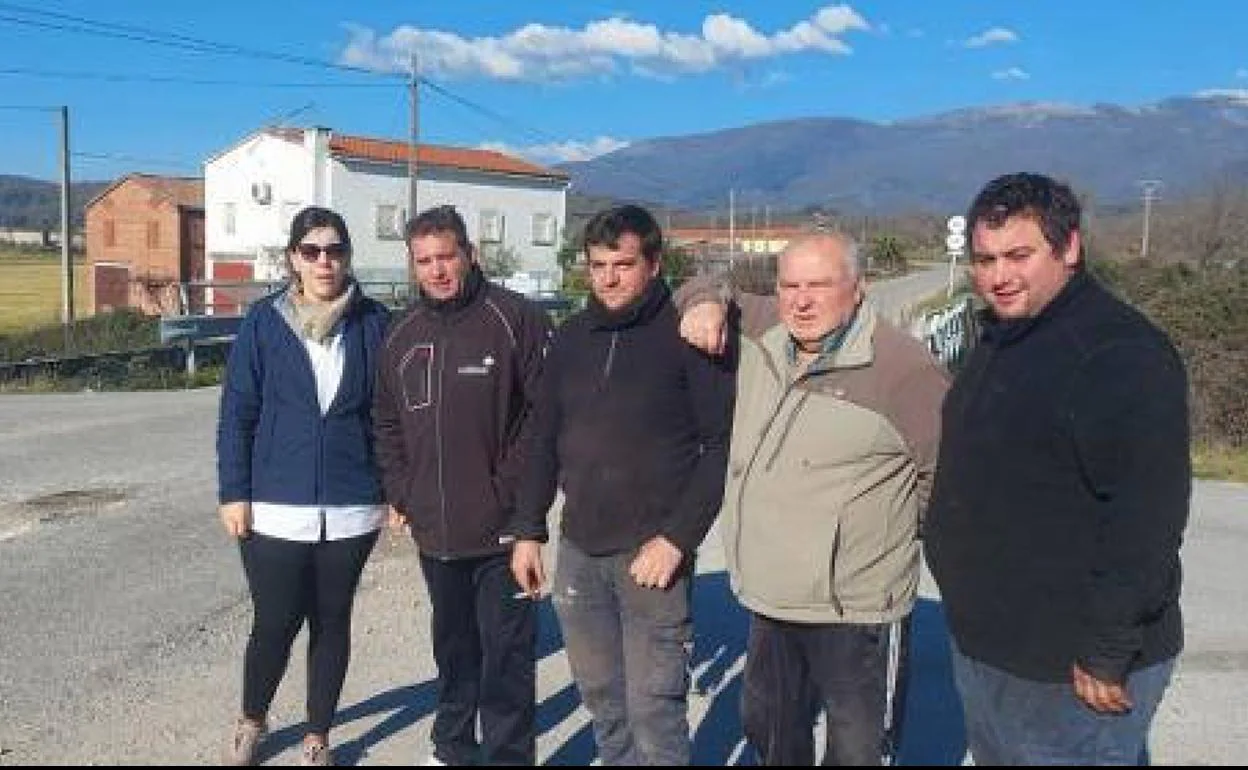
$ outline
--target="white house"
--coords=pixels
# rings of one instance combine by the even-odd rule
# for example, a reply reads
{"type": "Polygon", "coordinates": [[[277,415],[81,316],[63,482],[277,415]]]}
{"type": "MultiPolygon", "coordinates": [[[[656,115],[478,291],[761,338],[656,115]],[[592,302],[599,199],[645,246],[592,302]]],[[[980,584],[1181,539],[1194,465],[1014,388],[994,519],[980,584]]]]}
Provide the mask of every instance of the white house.
{"type": "MultiPolygon", "coordinates": [[[[403,230],[408,214],[410,144],[404,142],[336,134],[327,128],[264,128],[204,162],[206,276],[210,281],[270,281],[284,276],[284,252],[293,215],[306,205],[323,205],[342,213],[351,232],[356,276],[367,286],[373,282],[407,284],[408,274],[403,230]]],[[[452,204],[466,220],[469,237],[488,261],[505,251],[518,273],[557,285],[559,269],[556,255],[566,214],[568,175],[492,151],[420,144],[416,160],[416,209],[452,204]]]]}

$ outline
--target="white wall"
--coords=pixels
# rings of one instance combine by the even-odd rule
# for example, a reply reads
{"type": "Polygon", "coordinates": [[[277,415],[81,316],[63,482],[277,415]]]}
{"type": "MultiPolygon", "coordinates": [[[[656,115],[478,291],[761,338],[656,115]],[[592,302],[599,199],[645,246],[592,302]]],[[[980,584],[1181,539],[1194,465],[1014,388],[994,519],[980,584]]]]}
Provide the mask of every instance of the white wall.
{"type": "MultiPolygon", "coordinates": [[[[319,148],[323,163],[318,184],[315,159],[319,152],[312,129],[307,131],[303,142],[292,142],[261,131],[204,164],[207,274],[211,280],[213,260],[259,259],[256,266],[256,279],[279,278],[290,219],[303,206],[318,202],[343,214],[353,239],[355,274],[364,281],[408,281],[405,241],[378,237],[376,206],[394,205],[407,210],[407,166],[330,158],[319,148]],[[268,183],[271,197],[266,205],[253,200],[252,184],[268,183]],[[234,203],[235,233],[226,233],[225,204],[234,203]]],[[[566,185],[563,181],[434,167],[420,168],[416,202],[419,210],[442,204],[453,204],[465,219],[470,239],[478,244],[482,211],[497,210],[504,216],[504,246],[520,259],[516,270],[551,276],[557,286],[559,237],[566,223],[566,185]],[[533,243],[533,214],[551,214],[555,219],[555,242],[545,246],[533,243]]]]}
{"type": "Polygon", "coordinates": [[[212,265],[215,260],[232,260],[257,259],[256,279],[275,278],[284,269],[282,261],[290,220],[302,207],[313,202],[312,152],[302,145],[260,132],[206,163],[204,171],[205,197],[205,245],[208,278],[212,277],[212,265]],[[252,193],[253,184],[268,184],[269,203],[257,202],[252,193]],[[226,204],[234,204],[235,226],[232,235],[226,228],[226,204]]]}
{"type": "MultiPolygon", "coordinates": [[[[511,249],[520,260],[516,270],[546,273],[558,276],[558,235],[563,226],[566,213],[566,189],[563,182],[529,177],[508,176],[426,166],[418,171],[417,208],[422,211],[435,205],[453,204],[466,222],[470,241],[479,244],[481,215],[486,210],[500,211],[504,218],[504,248],[511,249]],[[532,221],[534,214],[549,214],[555,217],[556,241],[548,246],[532,243],[532,221]]],[[[363,280],[407,280],[406,248],[403,239],[383,239],[378,237],[376,215],[377,205],[392,205],[406,210],[408,192],[407,167],[384,164],[335,160],[331,174],[332,206],[346,217],[352,236],[356,273],[363,280]]]]}

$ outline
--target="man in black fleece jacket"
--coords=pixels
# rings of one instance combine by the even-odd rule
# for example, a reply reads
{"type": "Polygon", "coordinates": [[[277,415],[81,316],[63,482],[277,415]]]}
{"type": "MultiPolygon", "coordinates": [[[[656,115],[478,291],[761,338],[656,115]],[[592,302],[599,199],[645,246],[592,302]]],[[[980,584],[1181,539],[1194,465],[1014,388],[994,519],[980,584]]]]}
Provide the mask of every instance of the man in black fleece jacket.
{"type": "Polygon", "coordinates": [[[600,758],[605,765],[688,765],[691,755],[686,699],[692,638],[691,596],[694,554],[716,516],[722,497],[731,422],[733,383],[732,360],[713,360],[682,341],[669,288],[660,275],[661,231],[652,216],[640,207],[628,205],[601,211],[586,226],[584,239],[592,290],[586,309],[558,327],[548,355],[537,411],[536,437],[517,511],[512,569],[518,582],[536,598],[545,580],[540,547],[547,537],[546,516],[560,486],[564,497],[552,595],[574,678],[593,723],[600,758]]]}
{"type": "Polygon", "coordinates": [[[1146,756],[1148,730],[1182,647],[1180,547],[1188,516],[1191,479],[1186,376],[1183,363],[1165,335],[1135,310],[1114,297],[1085,271],[1081,251],[1079,202],[1067,186],[1041,175],[1022,173],[997,178],[981,191],[970,208],[971,274],[977,292],[988,304],[981,337],[945,399],[939,460],[923,534],[925,555],[943,600],[951,633],[955,679],[962,698],[969,748],[977,765],[1038,764],[1134,764],[1146,756]]]}
{"type": "Polygon", "coordinates": [[[532,764],[535,760],[535,660],[536,616],[534,605],[521,594],[510,570],[510,540],[504,535],[513,515],[545,350],[552,330],[546,313],[531,300],[487,281],[477,264],[462,217],[451,206],[438,206],[420,213],[406,227],[412,272],[421,295],[392,325],[379,356],[374,415],[377,454],[387,498],[396,518],[408,526],[415,541],[431,605],[433,654],[438,671],[438,701],[432,729],[433,764],[532,764]]]}

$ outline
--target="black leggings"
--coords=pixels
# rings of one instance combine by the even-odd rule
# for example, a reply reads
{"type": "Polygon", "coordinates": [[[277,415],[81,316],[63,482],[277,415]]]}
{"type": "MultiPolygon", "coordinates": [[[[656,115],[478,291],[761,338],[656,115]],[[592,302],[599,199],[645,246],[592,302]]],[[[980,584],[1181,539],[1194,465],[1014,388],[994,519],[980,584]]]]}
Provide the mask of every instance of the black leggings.
{"type": "Polygon", "coordinates": [[[307,733],[328,734],[335,713],[348,666],[350,644],[352,604],[360,576],[379,534],[375,532],[347,539],[312,543],[286,541],[254,533],[240,542],[240,550],[253,604],[253,620],[244,661],[242,709],[244,716],[257,721],[264,720],[287,667],[293,643],[306,618],[308,625],[307,681],[307,733]]]}

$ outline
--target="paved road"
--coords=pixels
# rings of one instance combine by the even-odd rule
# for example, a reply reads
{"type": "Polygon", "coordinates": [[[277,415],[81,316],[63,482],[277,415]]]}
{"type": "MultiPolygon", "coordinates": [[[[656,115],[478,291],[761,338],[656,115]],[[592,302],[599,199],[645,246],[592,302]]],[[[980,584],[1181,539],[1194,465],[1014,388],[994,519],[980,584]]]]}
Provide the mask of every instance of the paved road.
{"type": "MultiPolygon", "coordinates": [[[[219,529],[214,502],[213,438],[218,389],[179,392],[0,396],[0,757],[0,765],[103,764],[215,764],[226,725],[237,707],[241,658],[250,609],[236,550],[219,529]]],[[[1185,556],[1188,647],[1156,722],[1153,759],[1160,764],[1236,764],[1248,756],[1248,611],[1248,485],[1198,483],[1185,556]]],[[[333,738],[343,764],[409,765],[425,752],[433,698],[433,669],[427,636],[428,611],[411,541],[387,533],[367,566],[357,602],[353,661],[333,738]]],[[[695,690],[690,704],[697,764],[738,764],[742,750],[737,712],[746,620],[727,589],[717,533],[712,531],[701,553],[696,590],[695,690]]],[[[945,635],[938,594],[926,580],[916,618],[914,669],[902,758],[905,764],[958,764],[963,756],[960,719],[948,669],[945,635]]],[[[570,681],[554,614],[542,603],[539,675],[539,760],[544,764],[585,764],[593,759],[592,737],[570,681]]],[[[303,658],[299,646],[274,706],[270,763],[293,763],[302,715],[303,658]]],[[[910,292],[879,297],[886,306],[943,285],[944,270],[918,272],[910,292]]]]}
{"type": "MultiPolygon", "coordinates": [[[[212,442],[217,390],[183,392],[0,397],[0,689],[0,764],[212,764],[235,703],[248,608],[237,554],[218,529],[212,501],[212,442]]],[[[1153,758],[1160,764],[1234,764],[1248,756],[1248,559],[1248,486],[1198,482],[1185,554],[1188,647],[1157,721],[1153,758]]],[[[354,659],[343,701],[343,724],[334,731],[341,761],[362,764],[409,764],[425,749],[433,689],[423,590],[410,541],[387,534],[367,568],[357,609],[354,659]]],[[[704,547],[696,593],[697,641],[692,715],[699,764],[736,764],[741,751],[736,710],[744,645],[744,619],[728,593],[714,531],[704,547]]],[[[938,596],[928,583],[917,615],[915,674],[903,760],[910,764],[956,764],[962,757],[960,721],[949,678],[938,596]]],[[[542,729],[538,756],[545,764],[585,764],[594,756],[586,719],[572,688],[553,615],[543,603],[539,698],[542,729]]],[[[292,761],[301,716],[302,658],[298,652],[274,708],[276,764],[292,761]]]]}
{"type": "MultiPolygon", "coordinates": [[[[947,290],[949,275],[949,268],[947,264],[931,264],[923,266],[904,276],[883,281],[869,285],[869,293],[883,314],[895,321],[899,321],[909,308],[917,302],[930,297],[943,295],[947,290]]],[[[955,268],[955,278],[964,272],[960,266],[955,268]]]]}

